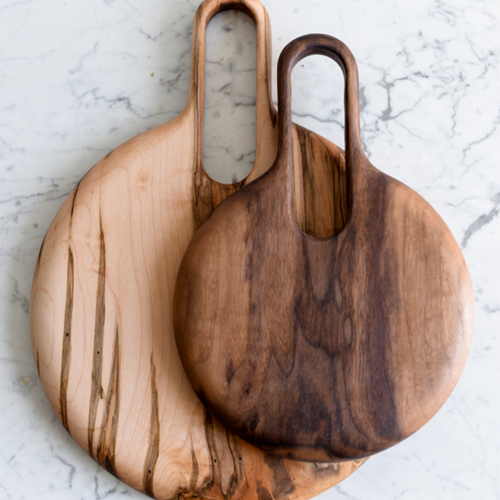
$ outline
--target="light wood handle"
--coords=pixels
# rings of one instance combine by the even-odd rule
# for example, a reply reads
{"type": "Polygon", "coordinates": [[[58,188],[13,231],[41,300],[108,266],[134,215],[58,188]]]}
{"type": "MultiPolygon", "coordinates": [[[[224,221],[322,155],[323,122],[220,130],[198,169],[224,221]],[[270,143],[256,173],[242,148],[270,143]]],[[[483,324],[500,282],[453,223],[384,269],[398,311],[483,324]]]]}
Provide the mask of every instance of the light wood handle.
{"type": "MultiPolygon", "coordinates": [[[[203,147],[203,120],[204,116],[205,74],[206,30],[209,22],[218,13],[228,10],[239,10],[250,16],[255,23],[256,29],[256,62],[258,78],[256,84],[256,107],[260,110],[256,117],[256,135],[261,135],[268,130],[269,119],[274,119],[276,112],[271,99],[271,62],[272,58],[271,51],[271,28],[268,13],[262,4],[256,0],[208,0],[201,4],[196,13],[193,28],[192,72],[189,104],[194,106],[194,111],[197,116],[197,161],[202,167],[203,147]]],[[[256,158],[261,155],[261,149],[266,146],[266,141],[257,137],[256,144],[256,158]]]]}

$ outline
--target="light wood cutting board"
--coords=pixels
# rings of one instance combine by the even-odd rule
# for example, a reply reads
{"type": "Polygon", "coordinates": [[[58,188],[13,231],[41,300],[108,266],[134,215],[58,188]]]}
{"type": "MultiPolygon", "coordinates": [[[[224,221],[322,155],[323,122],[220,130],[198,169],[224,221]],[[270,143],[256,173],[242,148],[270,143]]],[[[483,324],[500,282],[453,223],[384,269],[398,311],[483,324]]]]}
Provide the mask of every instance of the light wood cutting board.
{"type": "MultiPolygon", "coordinates": [[[[42,384],[54,411],[76,442],[96,461],[127,484],[157,499],[184,498],[238,499],[309,498],[340,482],[360,466],[362,461],[327,464],[304,463],[273,457],[239,439],[216,421],[199,401],[188,382],[179,359],[172,330],[172,298],[180,261],[195,231],[221,201],[244,184],[258,177],[274,163],[277,146],[276,115],[270,92],[271,33],[267,13],[257,0],[226,1],[206,0],[196,13],[193,31],[192,81],[187,108],[174,120],[138,136],[115,149],[86,174],[67,198],[47,232],[36,266],[31,295],[30,323],[34,354],[42,384]],[[209,20],[219,11],[231,8],[241,9],[254,19],[257,29],[257,145],[255,166],[247,179],[231,186],[211,181],[202,166],[204,88],[205,30],[209,20]]],[[[310,234],[323,237],[340,229],[345,218],[345,172],[343,152],[333,144],[298,126],[293,126],[294,210],[298,225],[310,234]]]]}

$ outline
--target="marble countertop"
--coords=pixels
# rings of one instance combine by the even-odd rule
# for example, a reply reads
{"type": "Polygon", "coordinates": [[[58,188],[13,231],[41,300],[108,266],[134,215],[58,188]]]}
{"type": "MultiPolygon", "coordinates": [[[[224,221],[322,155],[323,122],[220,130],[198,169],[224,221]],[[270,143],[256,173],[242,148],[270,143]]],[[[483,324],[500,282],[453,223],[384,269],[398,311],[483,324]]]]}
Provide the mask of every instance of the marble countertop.
{"type": "MultiPolygon", "coordinates": [[[[320,499],[385,500],[389,499],[490,500],[500,499],[500,343],[500,262],[499,73],[499,8],[495,0],[347,1],[266,0],[273,30],[273,73],[281,49],[294,37],[313,32],[329,33],[345,41],[357,58],[360,76],[362,133],[365,150],[373,165],[413,187],[431,203],[447,223],[461,247],[469,267],[475,295],[475,330],[470,355],[460,382],[446,404],[426,426],[399,445],[372,458],[347,480],[321,495],[320,499]]],[[[198,0],[90,0],[78,3],[61,0],[1,0],[0,5],[0,421],[0,499],[93,499],[144,498],[94,463],[69,437],[50,407],[37,376],[29,334],[29,292],[37,254],[45,232],[61,204],[80,177],[103,156],[130,137],[174,118],[186,104],[190,77],[191,27],[198,0]]],[[[254,154],[254,27],[240,14],[227,13],[214,20],[208,33],[205,156],[207,168],[218,181],[244,176],[252,166],[254,154]],[[238,170],[230,170],[239,157],[238,170]]],[[[315,55],[294,70],[293,120],[343,145],[342,77],[334,62],[315,55]]]]}

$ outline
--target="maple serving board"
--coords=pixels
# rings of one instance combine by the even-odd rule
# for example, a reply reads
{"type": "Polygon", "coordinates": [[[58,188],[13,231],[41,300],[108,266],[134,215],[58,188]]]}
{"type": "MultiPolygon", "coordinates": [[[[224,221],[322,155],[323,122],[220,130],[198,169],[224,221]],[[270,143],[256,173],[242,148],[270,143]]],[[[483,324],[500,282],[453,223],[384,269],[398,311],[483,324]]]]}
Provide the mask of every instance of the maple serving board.
{"type": "MultiPolygon", "coordinates": [[[[192,79],[188,104],[178,118],[134,138],[112,151],[84,176],[65,201],[48,230],[38,257],[31,293],[30,322],[33,351],[43,388],[58,418],[77,443],[102,466],[129,485],[157,499],[191,498],[230,499],[309,498],[336,484],[357,469],[363,460],[334,464],[301,463],[272,456],[246,443],[222,426],[196,397],[181,365],[173,334],[172,309],[174,286],[181,259],[195,231],[222,200],[266,171],[275,159],[277,148],[276,115],[270,92],[271,35],[267,12],[257,0],[226,1],[206,0],[196,12],[193,31],[192,79]],[[211,17],[223,9],[239,8],[251,16],[257,27],[256,163],[247,180],[231,185],[218,184],[209,178],[202,165],[204,91],[205,29],[211,17]]],[[[294,215],[299,226],[311,235],[326,236],[340,229],[345,219],[345,173],[343,152],[333,144],[300,127],[293,126],[294,215]]]]}

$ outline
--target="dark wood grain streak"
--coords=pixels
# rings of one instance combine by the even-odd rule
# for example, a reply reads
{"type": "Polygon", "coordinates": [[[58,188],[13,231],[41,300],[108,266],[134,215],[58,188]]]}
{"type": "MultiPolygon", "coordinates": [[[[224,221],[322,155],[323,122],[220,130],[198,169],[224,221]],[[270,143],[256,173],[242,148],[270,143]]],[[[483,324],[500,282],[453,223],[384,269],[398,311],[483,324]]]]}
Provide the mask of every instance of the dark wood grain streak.
{"type": "Polygon", "coordinates": [[[45,235],[42,241],[40,249],[38,254],[37,261],[37,268],[40,264],[41,258],[43,249],[47,235],[45,235]]]}
{"type": "Polygon", "coordinates": [[[257,481],[257,489],[256,491],[258,500],[273,500],[273,497],[267,488],[263,485],[261,481],[257,481]]]}
{"type": "MultiPolygon", "coordinates": [[[[69,224],[69,233],[71,236],[71,232],[72,220],[76,198],[82,179],[81,179],[74,188],[71,202],[71,206],[69,224]]],[[[45,243],[47,237],[47,233],[43,239],[40,248],[37,259],[37,267],[39,266],[41,259],[42,253],[45,243]]]]}
{"type": "Polygon", "coordinates": [[[226,500],[244,497],[248,490],[249,486],[245,471],[243,455],[238,442],[238,438],[233,434],[224,430],[225,439],[221,441],[216,439],[222,426],[212,418],[209,412],[205,412],[205,434],[211,461],[211,473],[201,485],[196,487],[199,474],[199,466],[193,446],[191,450],[192,472],[188,487],[179,489],[174,498],[185,500],[196,498],[222,498],[226,500]],[[231,463],[229,468],[227,458],[223,457],[229,451],[231,463]]]}
{"type": "Polygon", "coordinates": [[[281,457],[266,454],[265,461],[267,465],[272,471],[273,486],[272,491],[273,497],[277,499],[286,497],[287,496],[293,494],[296,488],[294,483],[281,457]]]}
{"type": "MultiPolygon", "coordinates": [[[[68,248],[67,279],[66,292],[66,300],[64,318],[64,325],[62,345],[60,385],[60,401],[61,421],[66,430],[69,432],[67,405],[67,390],[71,359],[71,335],[74,293],[74,254],[69,243],[68,248]]],[[[71,205],[68,233],[69,231],[69,240],[71,243],[74,208],[81,180],[75,187],[71,205]]]]}
{"type": "MultiPolygon", "coordinates": [[[[224,200],[193,236],[180,267],[174,298],[174,330],[181,360],[194,389],[216,418],[241,438],[266,451],[284,457],[317,462],[359,459],[372,455],[400,442],[424,425],[447,400],[463,369],[472,337],[473,299],[469,274],[460,249],[444,222],[423,198],[407,186],[375,169],[363,152],[360,134],[357,66],[348,48],[340,41],[324,35],[302,37],[289,44],[280,57],[278,72],[279,132],[278,158],[267,173],[224,200]],[[304,204],[309,206],[309,232],[322,236],[343,227],[331,237],[313,237],[301,230],[294,219],[292,176],[293,170],[290,79],[292,68],[300,59],[317,52],[337,60],[346,77],[345,181],[333,171],[322,183],[312,172],[304,176],[304,204]],[[339,206],[314,204],[322,184],[341,197],[339,206]]],[[[318,161],[314,134],[298,131],[302,162],[318,161]]],[[[319,163],[339,166],[339,159],[319,153],[319,163]]]]}
{"type": "Polygon", "coordinates": [[[188,491],[195,491],[196,485],[198,479],[199,473],[199,466],[194,447],[193,445],[192,436],[191,437],[191,444],[190,442],[191,450],[191,454],[192,470],[190,479],[189,484],[188,491]]]}
{"type": "Polygon", "coordinates": [[[70,214],[69,229],[70,236],[71,238],[73,218],[76,201],[77,196],[83,177],[76,185],[74,189],[74,193],[72,201],[70,214]]]}
{"type": "Polygon", "coordinates": [[[112,474],[118,477],[115,466],[115,453],[119,413],[119,408],[120,400],[119,396],[120,386],[120,345],[119,328],[117,324],[113,349],[113,360],[112,364],[109,384],[107,393],[105,410],[101,427],[102,427],[96,457],[99,464],[112,474]]]}
{"type": "Polygon", "coordinates": [[[221,427],[219,423],[214,420],[207,410],[205,423],[207,443],[211,458],[212,464],[212,477],[203,487],[200,493],[204,496],[210,498],[212,494],[227,499],[242,496],[248,487],[245,472],[244,462],[242,456],[236,436],[225,429],[225,441],[217,444],[216,437],[216,431],[217,427],[221,427]],[[222,470],[223,461],[220,458],[224,448],[230,453],[232,462],[232,468],[228,477],[228,472],[222,470]]]}
{"type": "Polygon", "coordinates": [[[74,286],[74,259],[72,249],[68,247],[67,281],[66,298],[66,303],[64,319],[64,326],[62,346],[61,366],[60,387],[60,400],[61,420],[64,427],[69,433],[67,407],[67,389],[71,358],[71,330],[73,306],[74,286]]]}
{"type": "Polygon", "coordinates": [[[104,234],[102,224],[101,212],[99,212],[99,265],[96,296],[96,302],[93,350],[91,380],[91,392],[89,406],[88,433],[88,453],[94,459],[93,441],[97,412],[99,401],[102,394],[102,376],[103,344],[105,317],[105,292],[106,270],[106,255],[104,234]]]}
{"type": "Polygon", "coordinates": [[[144,468],[143,475],[144,490],[146,494],[154,498],[153,488],[154,480],[154,473],[159,454],[159,440],[160,436],[159,419],[158,396],[156,381],[156,367],[153,358],[153,354],[151,354],[151,366],[150,370],[151,376],[151,415],[148,452],[144,468]]]}

